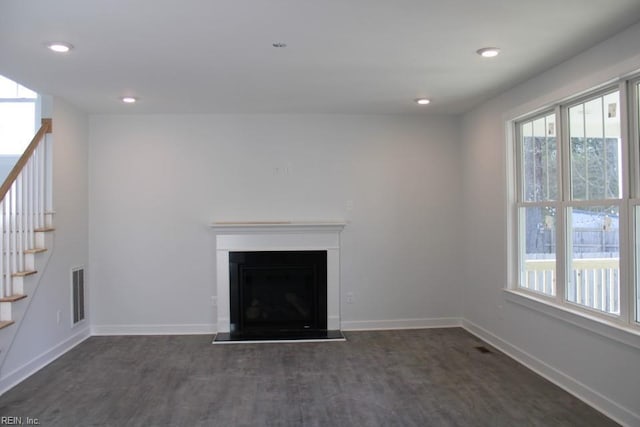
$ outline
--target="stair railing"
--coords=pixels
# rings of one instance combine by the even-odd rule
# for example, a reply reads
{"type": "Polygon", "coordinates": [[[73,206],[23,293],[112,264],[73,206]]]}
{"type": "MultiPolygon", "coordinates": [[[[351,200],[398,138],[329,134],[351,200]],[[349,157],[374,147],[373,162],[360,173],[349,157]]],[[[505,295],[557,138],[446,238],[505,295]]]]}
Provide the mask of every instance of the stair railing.
{"type": "Polygon", "coordinates": [[[33,266],[25,265],[25,253],[39,250],[36,234],[51,225],[47,223],[48,215],[51,211],[51,147],[46,135],[52,132],[52,119],[42,119],[42,125],[25,151],[13,168],[0,188],[0,224],[2,231],[0,238],[0,298],[9,298],[23,292],[21,289],[15,289],[13,277],[30,274],[33,266]]]}

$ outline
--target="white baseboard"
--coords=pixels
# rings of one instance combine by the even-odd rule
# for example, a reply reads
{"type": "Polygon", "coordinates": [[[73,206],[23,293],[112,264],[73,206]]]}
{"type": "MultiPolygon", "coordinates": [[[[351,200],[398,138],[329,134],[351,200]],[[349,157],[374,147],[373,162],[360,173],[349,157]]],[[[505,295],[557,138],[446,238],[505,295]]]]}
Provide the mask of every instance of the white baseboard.
{"type": "MultiPolygon", "coordinates": [[[[215,324],[161,324],[159,325],[93,325],[91,328],[91,334],[97,336],[120,335],[178,335],[201,334],[214,334],[218,332],[215,324]]],[[[341,330],[349,330],[354,331],[363,330],[410,329],[433,328],[458,327],[462,326],[462,318],[427,318],[425,319],[370,320],[364,321],[345,321],[341,322],[341,330]]]]}
{"type": "Polygon", "coordinates": [[[434,318],[412,319],[380,320],[354,321],[341,321],[341,329],[345,331],[376,330],[412,329],[438,328],[457,327],[462,327],[462,318],[453,317],[451,318],[434,318]]]}
{"type": "Polygon", "coordinates": [[[149,325],[93,325],[91,329],[91,334],[97,336],[122,335],[187,335],[216,334],[216,324],[151,324],[149,325]]]}
{"type": "Polygon", "coordinates": [[[627,408],[623,407],[572,377],[556,369],[521,349],[505,341],[483,328],[463,318],[462,327],[467,331],[495,347],[510,357],[556,385],[604,414],[620,424],[628,426],[640,426],[640,415],[627,408]]]}
{"type": "Polygon", "coordinates": [[[5,375],[0,378],[0,395],[1,395],[61,356],[91,336],[89,328],[87,327],[38,356],[34,358],[20,367],[5,375]]]}

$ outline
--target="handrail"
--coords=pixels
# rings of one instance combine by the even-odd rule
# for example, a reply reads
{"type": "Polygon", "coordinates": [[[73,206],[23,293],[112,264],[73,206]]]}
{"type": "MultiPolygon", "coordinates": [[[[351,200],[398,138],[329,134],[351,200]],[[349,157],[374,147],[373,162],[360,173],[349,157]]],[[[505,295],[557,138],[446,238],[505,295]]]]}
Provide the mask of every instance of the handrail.
{"type": "Polygon", "coordinates": [[[12,185],[28,162],[29,159],[41,141],[44,139],[45,135],[52,132],[52,122],[51,118],[43,118],[41,122],[41,126],[29,145],[11,171],[0,188],[0,200],[2,200],[9,191],[12,185]]]}

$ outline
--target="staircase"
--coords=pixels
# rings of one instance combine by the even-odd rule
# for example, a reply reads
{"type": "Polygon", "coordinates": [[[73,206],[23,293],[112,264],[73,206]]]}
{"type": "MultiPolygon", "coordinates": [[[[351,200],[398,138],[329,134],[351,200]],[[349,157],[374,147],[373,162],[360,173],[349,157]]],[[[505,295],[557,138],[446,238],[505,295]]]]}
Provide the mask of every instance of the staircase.
{"type": "Polygon", "coordinates": [[[51,207],[51,142],[49,136],[52,131],[51,119],[43,119],[41,127],[0,188],[0,224],[2,231],[0,235],[0,368],[3,363],[17,333],[41,278],[39,271],[46,267],[53,245],[53,213],[51,207]]]}

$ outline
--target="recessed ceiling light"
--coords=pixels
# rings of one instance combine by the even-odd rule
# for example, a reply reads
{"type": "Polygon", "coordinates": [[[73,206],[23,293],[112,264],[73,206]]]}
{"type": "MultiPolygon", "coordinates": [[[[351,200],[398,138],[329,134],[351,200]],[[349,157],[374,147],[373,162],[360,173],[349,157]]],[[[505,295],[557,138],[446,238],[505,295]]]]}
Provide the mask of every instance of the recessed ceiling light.
{"type": "Polygon", "coordinates": [[[419,98],[414,100],[417,104],[422,105],[426,105],[430,104],[431,101],[429,99],[425,98],[419,98]]]}
{"type": "Polygon", "coordinates": [[[495,47],[485,47],[487,48],[482,48],[476,51],[478,52],[476,53],[483,57],[488,58],[492,58],[498,56],[500,52],[500,49],[495,47]]]}
{"type": "Polygon", "coordinates": [[[287,44],[282,42],[276,42],[271,45],[275,48],[286,48],[287,46],[287,44]]]}
{"type": "Polygon", "coordinates": [[[58,53],[66,53],[73,49],[73,45],[69,43],[63,42],[52,42],[47,44],[47,47],[52,51],[58,53]]]}
{"type": "Polygon", "coordinates": [[[125,96],[120,98],[123,103],[126,103],[131,104],[137,102],[137,98],[135,97],[129,96],[125,96]]]}

